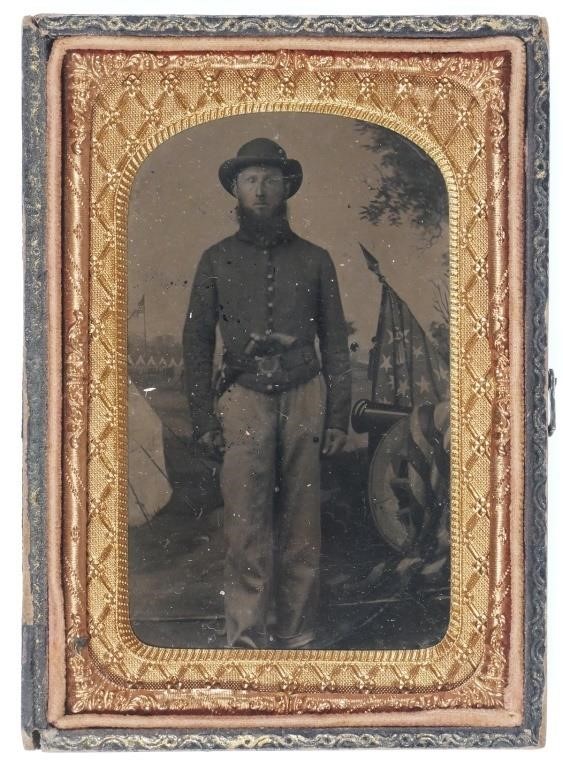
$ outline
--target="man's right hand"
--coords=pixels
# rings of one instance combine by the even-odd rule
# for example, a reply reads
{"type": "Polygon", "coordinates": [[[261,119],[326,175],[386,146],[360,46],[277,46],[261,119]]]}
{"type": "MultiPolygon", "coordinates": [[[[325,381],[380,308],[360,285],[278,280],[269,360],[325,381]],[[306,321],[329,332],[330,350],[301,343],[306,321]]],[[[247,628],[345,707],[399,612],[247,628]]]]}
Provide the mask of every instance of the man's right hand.
{"type": "Polygon", "coordinates": [[[200,437],[198,442],[203,445],[211,451],[222,455],[225,450],[225,442],[221,429],[214,429],[205,433],[200,437]]]}

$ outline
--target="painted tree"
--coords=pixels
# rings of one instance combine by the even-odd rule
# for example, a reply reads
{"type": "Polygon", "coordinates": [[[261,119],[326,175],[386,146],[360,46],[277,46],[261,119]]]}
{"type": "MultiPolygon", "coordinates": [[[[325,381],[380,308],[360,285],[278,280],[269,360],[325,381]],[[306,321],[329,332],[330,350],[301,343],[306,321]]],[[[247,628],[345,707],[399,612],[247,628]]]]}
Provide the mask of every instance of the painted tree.
{"type": "MultiPolygon", "coordinates": [[[[377,184],[366,180],[370,195],[368,203],[360,209],[360,217],[376,225],[385,221],[394,226],[408,223],[418,230],[426,245],[431,245],[440,237],[448,223],[448,195],[444,178],[438,166],[421,148],[398,133],[374,124],[358,121],[356,126],[358,133],[364,137],[364,147],[375,156],[373,170],[378,173],[377,184]]],[[[447,286],[448,270],[448,252],[442,255],[444,281],[434,281],[434,306],[438,319],[431,324],[430,333],[443,356],[447,359],[449,355],[449,310],[447,286]]]]}
{"type": "Polygon", "coordinates": [[[362,207],[360,215],[375,225],[386,219],[391,225],[399,225],[407,218],[411,224],[419,229],[423,237],[432,239],[440,235],[448,220],[448,199],[445,181],[440,170],[434,161],[416,145],[398,133],[377,125],[358,121],[357,130],[365,139],[364,147],[376,155],[375,167],[379,173],[378,185],[369,185],[371,197],[367,205],[362,207]]]}

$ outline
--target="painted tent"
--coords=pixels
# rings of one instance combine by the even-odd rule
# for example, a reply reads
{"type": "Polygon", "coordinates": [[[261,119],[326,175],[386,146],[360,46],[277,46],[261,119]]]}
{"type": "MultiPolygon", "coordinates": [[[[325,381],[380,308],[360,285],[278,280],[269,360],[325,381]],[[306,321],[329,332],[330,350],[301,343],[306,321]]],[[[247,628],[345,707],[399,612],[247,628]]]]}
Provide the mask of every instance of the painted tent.
{"type": "Polygon", "coordinates": [[[161,420],[147,401],[142,392],[129,380],[128,400],[129,404],[129,422],[128,441],[129,462],[128,495],[129,525],[136,526],[149,522],[166,504],[173,493],[168,479],[165,466],[161,420]]]}

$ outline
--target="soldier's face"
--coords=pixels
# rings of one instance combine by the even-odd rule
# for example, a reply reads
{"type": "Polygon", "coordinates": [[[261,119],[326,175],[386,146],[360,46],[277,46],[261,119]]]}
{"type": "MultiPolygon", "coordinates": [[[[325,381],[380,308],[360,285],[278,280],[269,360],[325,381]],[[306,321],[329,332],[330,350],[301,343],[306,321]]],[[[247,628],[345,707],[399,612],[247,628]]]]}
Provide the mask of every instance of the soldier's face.
{"type": "Polygon", "coordinates": [[[286,196],[286,182],[280,169],[275,167],[261,166],[251,166],[244,169],[237,175],[234,190],[240,204],[245,208],[250,210],[257,216],[261,218],[270,218],[279,208],[286,196]]]}

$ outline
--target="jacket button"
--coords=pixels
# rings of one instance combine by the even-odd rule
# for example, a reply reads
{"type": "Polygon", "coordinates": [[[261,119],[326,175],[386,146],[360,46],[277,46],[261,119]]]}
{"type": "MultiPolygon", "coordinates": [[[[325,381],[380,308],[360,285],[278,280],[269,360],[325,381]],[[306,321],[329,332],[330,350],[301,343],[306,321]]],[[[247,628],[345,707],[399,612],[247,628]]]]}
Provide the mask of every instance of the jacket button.
{"type": "Polygon", "coordinates": [[[268,292],[272,292],[274,291],[274,287],[270,285],[270,286],[267,287],[268,292]]]}
{"type": "Polygon", "coordinates": [[[273,386],[272,384],[268,384],[266,387],[266,390],[269,391],[273,391],[273,386]]]}
{"type": "Polygon", "coordinates": [[[273,301],[272,303],[271,301],[267,303],[268,308],[273,308],[273,301]]]}

